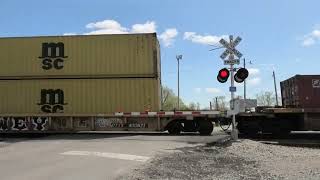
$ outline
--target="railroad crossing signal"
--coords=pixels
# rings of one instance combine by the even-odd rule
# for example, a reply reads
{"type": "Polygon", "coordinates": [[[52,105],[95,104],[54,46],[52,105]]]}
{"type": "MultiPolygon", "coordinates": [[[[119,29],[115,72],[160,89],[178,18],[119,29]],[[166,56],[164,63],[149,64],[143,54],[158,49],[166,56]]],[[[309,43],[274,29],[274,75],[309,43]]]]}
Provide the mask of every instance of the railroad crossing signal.
{"type": "MultiPolygon", "coordinates": [[[[230,42],[230,43],[223,39],[222,39],[219,41],[223,46],[224,47],[227,49],[221,54],[220,58],[224,60],[228,55],[232,55],[233,54],[239,58],[243,57],[242,56],[242,53],[241,53],[236,49],[235,48],[240,42],[242,39],[239,37],[238,36],[235,40],[230,42]]],[[[230,40],[232,39],[231,37],[230,40]]]]}
{"type": "MultiPolygon", "coordinates": [[[[234,41],[232,36],[230,34],[229,38],[230,42],[225,41],[227,40],[221,39],[219,42],[227,49],[221,54],[220,58],[224,60],[224,64],[227,65],[232,65],[230,66],[231,74],[227,68],[224,68],[219,71],[217,78],[220,83],[224,83],[227,81],[230,74],[232,75],[234,80],[239,83],[243,82],[248,76],[249,74],[247,69],[243,68],[239,68],[237,72],[235,68],[233,68],[234,63],[235,64],[240,64],[240,59],[242,57],[242,53],[239,52],[235,47],[240,43],[242,39],[238,36],[234,41]],[[238,57],[239,59],[234,59],[234,55],[238,57]],[[224,59],[228,56],[229,56],[228,59],[224,59]],[[233,75],[235,71],[236,73],[237,74],[233,75]]],[[[231,91],[229,92],[235,92],[233,91],[229,90],[231,91]]]]}
{"type": "MultiPolygon", "coordinates": [[[[236,88],[234,85],[234,81],[239,82],[243,82],[248,76],[248,71],[244,68],[240,68],[236,74],[234,75],[235,70],[234,65],[234,64],[238,64],[240,63],[240,59],[242,56],[242,55],[235,47],[239,44],[242,39],[238,36],[234,41],[232,35],[230,35],[229,38],[229,42],[225,41],[227,40],[222,39],[219,41],[226,49],[220,56],[221,59],[224,60],[225,66],[226,64],[230,65],[230,68],[231,74],[227,68],[224,68],[220,70],[218,75],[217,78],[220,83],[225,83],[228,79],[230,73],[231,75],[231,85],[229,89],[231,93],[231,100],[234,100],[234,93],[236,92],[236,88]],[[234,56],[238,57],[239,59],[235,59],[234,56]],[[227,61],[225,58],[228,56],[228,57],[227,61]]],[[[236,112],[232,111],[232,129],[231,136],[233,140],[237,140],[238,138],[238,132],[235,125],[235,113],[236,112]]],[[[234,101],[232,101],[231,105],[231,109],[234,110],[234,101]]]]}

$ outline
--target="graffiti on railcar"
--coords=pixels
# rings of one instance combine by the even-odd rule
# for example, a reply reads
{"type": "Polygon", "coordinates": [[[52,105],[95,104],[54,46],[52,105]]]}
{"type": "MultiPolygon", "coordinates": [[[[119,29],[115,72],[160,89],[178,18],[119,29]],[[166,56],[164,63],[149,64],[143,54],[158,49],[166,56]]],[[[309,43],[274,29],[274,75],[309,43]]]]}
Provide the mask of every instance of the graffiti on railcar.
{"type": "Polygon", "coordinates": [[[12,117],[12,130],[20,130],[18,131],[28,130],[27,123],[27,121],[25,117],[12,117]]]}
{"type": "Polygon", "coordinates": [[[128,119],[128,122],[127,127],[130,128],[148,128],[148,124],[145,118],[132,118],[128,119]]]}
{"type": "Polygon", "coordinates": [[[32,124],[34,125],[33,130],[36,130],[41,131],[45,130],[45,125],[46,125],[48,121],[48,117],[33,117],[32,120],[32,124]]]}
{"type": "Polygon", "coordinates": [[[7,117],[0,117],[0,131],[3,131],[8,130],[9,126],[9,118],[7,117]]]}
{"type": "Polygon", "coordinates": [[[17,131],[24,131],[29,130],[42,131],[46,130],[46,125],[48,122],[48,117],[32,117],[30,122],[27,117],[0,117],[0,131],[10,131],[8,130],[17,131]]]}
{"type": "Polygon", "coordinates": [[[96,125],[101,128],[120,128],[124,127],[124,123],[122,119],[118,118],[99,118],[97,119],[96,120],[96,125]]]}
{"type": "Polygon", "coordinates": [[[89,126],[88,121],[85,119],[79,119],[78,123],[78,127],[83,127],[84,128],[89,126]]]}
{"type": "Polygon", "coordinates": [[[128,127],[131,128],[148,128],[148,123],[133,122],[132,122],[128,124],[128,127]]]}
{"type": "Polygon", "coordinates": [[[96,122],[97,127],[102,128],[148,128],[148,123],[140,122],[142,121],[133,120],[129,120],[128,124],[127,122],[126,124],[123,119],[117,118],[97,118],[95,124],[96,122]]]}

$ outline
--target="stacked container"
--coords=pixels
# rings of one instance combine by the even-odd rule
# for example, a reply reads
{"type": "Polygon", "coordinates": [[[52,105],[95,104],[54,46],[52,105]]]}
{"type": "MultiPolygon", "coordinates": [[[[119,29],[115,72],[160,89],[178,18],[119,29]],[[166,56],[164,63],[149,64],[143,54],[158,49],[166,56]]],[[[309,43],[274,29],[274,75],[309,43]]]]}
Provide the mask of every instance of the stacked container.
{"type": "Polygon", "coordinates": [[[159,44],[155,33],[149,34],[98,35],[36,37],[6,38],[0,38],[0,98],[1,102],[0,109],[0,114],[17,114],[30,113],[34,114],[43,113],[88,114],[110,113],[120,111],[124,112],[145,111],[158,111],[160,108],[160,91],[161,87],[160,64],[160,53],[159,44]]]}
{"type": "Polygon", "coordinates": [[[305,108],[320,108],[320,75],[297,75],[295,76],[290,78],[280,83],[281,87],[282,103],[284,107],[305,108]]]}

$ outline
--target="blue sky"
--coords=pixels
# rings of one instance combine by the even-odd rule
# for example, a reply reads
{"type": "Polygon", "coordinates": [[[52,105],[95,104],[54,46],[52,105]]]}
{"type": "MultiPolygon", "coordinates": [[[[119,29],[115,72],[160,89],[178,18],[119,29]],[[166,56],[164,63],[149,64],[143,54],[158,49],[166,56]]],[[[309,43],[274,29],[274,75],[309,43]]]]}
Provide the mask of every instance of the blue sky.
{"type": "MultiPolygon", "coordinates": [[[[226,0],[222,1],[206,0],[99,0],[57,0],[53,1],[37,0],[20,1],[16,0],[0,0],[0,37],[15,36],[54,35],[71,34],[123,33],[156,31],[161,42],[162,64],[162,83],[177,92],[177,73],[176,54],[183,54],[183,59],[181,63],[181,96],[187,102],[200,102],[203,107],[208,106],[210,100],[216,96],[225,95],[229,97],[228,88],[230,83],[222,84],[217,82],[216,77],[218,70],[224,67],[223,62],[219,57],[223,50],[209,51],[209,44],[216,44],[219,39],[225,35],[241,36],[243,40],[238,47],[248,61],[251,60],[253,64],[247,66],[251,73],[248,79],[248,96],[254,98],[256,94],[262,91],[273,91],[272,69],[275,69],[279,88],[279,82],[296,74],[319,74],[320,20],[319,9],[320,1],[312,0],[270,0],[266,1],[246,0],[226,0]]],[[[243,95],[242,86],[238,85],[237,95],[243,95]]]]}

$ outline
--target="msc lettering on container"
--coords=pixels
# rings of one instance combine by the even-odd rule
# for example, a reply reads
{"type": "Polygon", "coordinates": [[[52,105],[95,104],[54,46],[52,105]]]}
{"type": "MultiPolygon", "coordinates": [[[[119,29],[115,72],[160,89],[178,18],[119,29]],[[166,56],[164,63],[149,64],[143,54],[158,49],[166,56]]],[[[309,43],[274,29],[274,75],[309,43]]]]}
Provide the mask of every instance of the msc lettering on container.
{"type": "Polygon", "coordinates": [[[42,43],[42,55],[39,57],[38,58],[42,60],[42,69],[47,70],[49,70],[53,68],[59,70],[63,68],[65,59],[63,58],[68,58],[68,56],[65,56],[64,51],[64,43],[60,42],[56,43],[51,42],[49,43],[42,43]]]}
{"type": "Polygon", "coordinates": [[[47,113],[63,113],[64,111],[64,105],[66,105],[68,104],[64,102],[64,94],[63,90],[59,89],[42,89],[41,92],[40,103],[37,104],[41,106],[40,107],[41,111],[47,113]]]}

